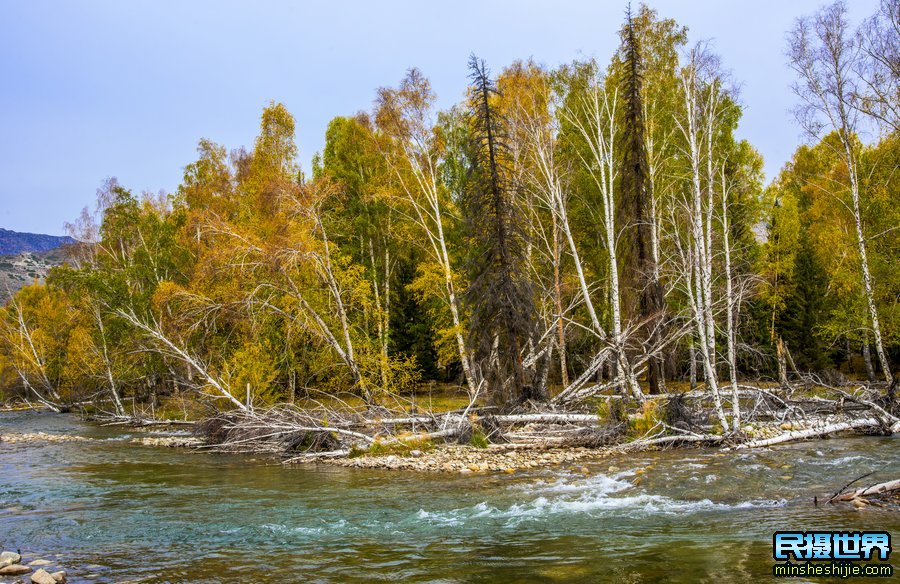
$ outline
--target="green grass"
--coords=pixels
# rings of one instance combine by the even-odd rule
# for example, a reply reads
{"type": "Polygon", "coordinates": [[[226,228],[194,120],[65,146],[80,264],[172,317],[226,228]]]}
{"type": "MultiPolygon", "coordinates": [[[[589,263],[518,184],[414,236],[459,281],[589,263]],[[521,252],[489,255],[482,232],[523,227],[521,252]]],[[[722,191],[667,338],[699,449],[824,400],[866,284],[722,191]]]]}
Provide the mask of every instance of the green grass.
{"type": "Polygon", "coordinates": [[[472,435],[470,441],[470,445],[474,447],[479,449],[488,448],[489,442],[486,436],[479,430],[475,430],[472,435]]]}
{"type": "Polygon", "coordinates": [[[403,456],[408,456],[414,450],[419,450],[425,452],[432,450],[435,446],[431,440],[421,436],[411,435],[406,437],[402,437],[395,441],[377,441],[373,443],[367,448],[352,447],[349,458],[359,457],[364,455],[371,456],[386,456],[390,455],[403,456]]]}

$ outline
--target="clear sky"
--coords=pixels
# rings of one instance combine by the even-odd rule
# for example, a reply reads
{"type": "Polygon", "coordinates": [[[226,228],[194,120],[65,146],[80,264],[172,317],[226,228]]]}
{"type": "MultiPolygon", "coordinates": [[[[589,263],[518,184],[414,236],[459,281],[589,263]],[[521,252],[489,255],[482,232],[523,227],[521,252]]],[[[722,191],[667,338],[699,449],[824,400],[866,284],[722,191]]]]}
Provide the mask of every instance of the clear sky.
{"type": "MultiPolygon", "coordinates": [[[[371,108],[376,87],[396,84],[409,66],[419,67],[431,80],[443,107],[461,99],[466,83],[466,62],[471,51],[484,58],[495,72],[516,59],[530,57],[550,67],[582,56],[595,56],[606,62],[616,48],[627,1],[583,0],[316,1],[128,0],[65,2],[42,0],[0,0],[0,228],[59,234],[65,221],[75,218],[83,206],[93,204],[95,190],[106,176],[115,176],[134,192],[176,189],[184,166],[195,158],[196,141],[204,136],[231,148],[252,144],[262,108],[271,100],[284,102],[296,118],[301,161],[306,169],[313,154],[323,147],[325,127],[332,117],[371,108]]],[[[689,28],[691,40],[710,39],[739,84],[745,112],[738,134],[750,140],[764,155],[767,180],[779,170],[802,138],[789,110],[795,101],[789,87],[792,76],[784,61],[785,34],[796,17],[819,8],[821,0],[654,0],[648,4],[689,28]]],[[[852,0],[851,15],[857,20],[874,12],[878,0],[852,0]]]]}

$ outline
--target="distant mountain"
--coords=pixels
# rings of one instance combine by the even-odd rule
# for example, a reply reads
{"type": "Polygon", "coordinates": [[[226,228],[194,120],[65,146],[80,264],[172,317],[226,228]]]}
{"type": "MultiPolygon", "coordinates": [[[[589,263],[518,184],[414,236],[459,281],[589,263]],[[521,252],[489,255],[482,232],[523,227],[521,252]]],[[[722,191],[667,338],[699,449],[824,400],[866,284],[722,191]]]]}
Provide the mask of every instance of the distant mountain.
{"type": "Polygon", "coordinates": [[[43,280],[50,268],[64,263],[66,251],[61,246],[75,242],[71,237],[16,232],[0,228],[0,304],[24,285],[43,280]]]}
{"type": "Polygon", "coordinates": [[[56,236],[41,234],[25,233],[12,231],[0,228],[0,255],[15,255],[27,252],[38,253],[50,251],[59,247],[65,244],[74,243],[73,238],[66,236],[56,236]]]}
{"type": "Polygon", "coordinates": [[[66,252],[64,248],[58,248],[45,252],[23,252],[19,254],[0,256],[0,304],[4,303],[10,296],[24,286],[39,281],[43,281],[50,269],[55,266],[63,264],[66,259],[66,252]]]}

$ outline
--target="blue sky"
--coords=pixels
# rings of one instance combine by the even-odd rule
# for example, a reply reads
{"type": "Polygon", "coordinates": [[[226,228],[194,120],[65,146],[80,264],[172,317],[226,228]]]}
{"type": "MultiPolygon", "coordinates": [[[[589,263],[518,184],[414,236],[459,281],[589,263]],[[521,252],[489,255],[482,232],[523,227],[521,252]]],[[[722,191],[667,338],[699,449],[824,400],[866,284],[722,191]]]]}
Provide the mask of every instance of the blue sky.
{"type": "MultiPolygon", "coordinates": [[[[271,100],[284,102],[296,117],[301,161],[306,169],[314,152],[322,149],[326,125],[332,117],[371,108],[376,87],[397,84],[408,67],[417,66],[431,79],[443,107],[460,100],[466,85],[466,60],[471,51],[486,59],[495,72],[516,59],[530,57],[549,66],[592,55],[606,62],[617,46],[626,1],[447,1],[313,2],[258,0],[253,2],[151,0],[59,2],[44,0],[0,0],[0,228],[59,234],[65,221],[75,218],[83,206],[93,204],[95,190],[106,176],[117,176],[124,185],[136,191],[175,190],[201,136],[232,148],[253,143],[261,109],[271,100]]],[[[769,180],[803,139],[789,111],[795,100],[789,87],[792,78],[784,59],[785,34],[796,17],[819,8],[821,0],[701,1],[659,0],[648,3],[661,14],[689,27],[691,40],[710,39],[740,85],[745,114],[738,132],[762,151],[769,180]]],[[[875,11],[877,0],[853,0],[850,13],[857,21],[875,11]]]]}

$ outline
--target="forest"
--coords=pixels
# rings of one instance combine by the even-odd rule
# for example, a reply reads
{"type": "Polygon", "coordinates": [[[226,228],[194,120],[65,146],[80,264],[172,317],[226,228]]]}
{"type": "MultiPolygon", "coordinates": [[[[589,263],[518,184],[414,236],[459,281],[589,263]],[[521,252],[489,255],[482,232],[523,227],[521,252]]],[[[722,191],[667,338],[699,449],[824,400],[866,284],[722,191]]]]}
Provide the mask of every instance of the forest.
{"type": "Polygon", "coordinates": [[[0,396],[9,402],[87,414],[106,421],[201,420],[208,435],[230,444],[342,455],[414,425],[430,440],[464,435],[470,442],[516,440],[499,425],[545,423],[555,429],[542,439],[568,443],[590,425],[592,443],[616,440],[590,420],[621,422],[644,441],[745,441],[764,416],[796,434],[812,428],[810,403],[829,410],[809,435],[848,428],[895,426],[900,334],[900,3],[884,0],[878,12],[853,27],[841,1],[799,19],[786,35],[785,58],[794,73],[795,117],[806,138],[779,174],[766,184],[760,152],[735,135],[743,112],[739,84],[708,42],[691,40],[687,28],[643,5],[624,16],[618,49],[607,62],[587,58],[554,67],[523,59],[494,72],[474,54],[467,65],[469,88],[457,105],[441,110],[425,72],[412,68],[392,84],[375,90],[371,110],[334,116],[310,169],[299,167],[295,120],[283,104],[273,101],[263,108],[256,141],[248,148],[201,139],[175,193],[138,193],[111,177],[98,187],[96,201],[66,227],[76,242],[44,282],[24,287],[0,309],[0,396]],[[840,408],[845,401],[859,403],[865,417],[840,408]]]}

